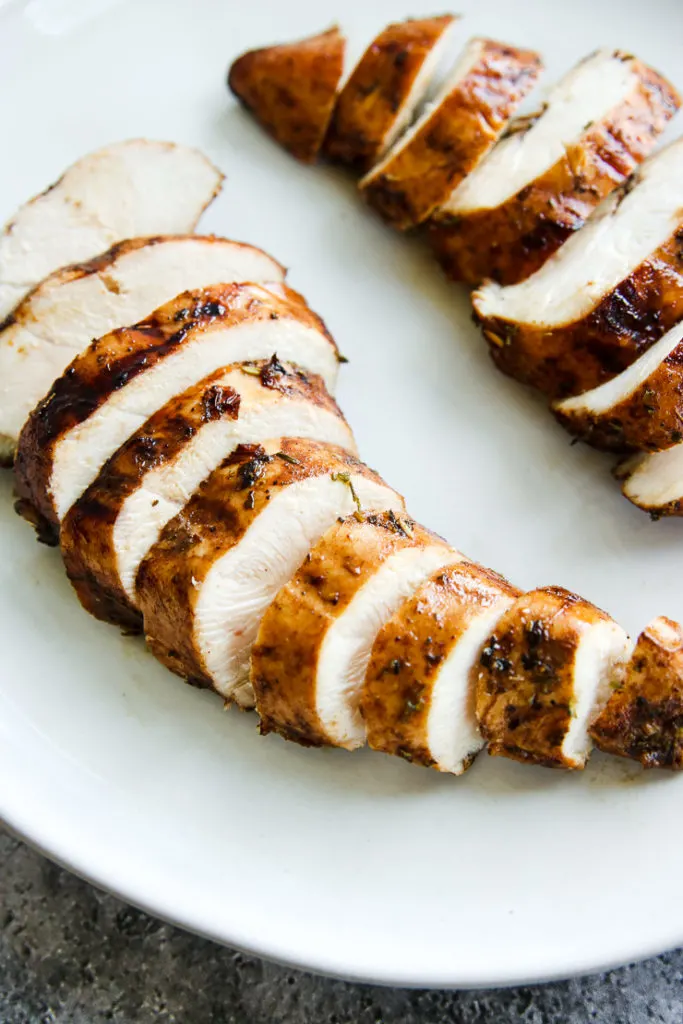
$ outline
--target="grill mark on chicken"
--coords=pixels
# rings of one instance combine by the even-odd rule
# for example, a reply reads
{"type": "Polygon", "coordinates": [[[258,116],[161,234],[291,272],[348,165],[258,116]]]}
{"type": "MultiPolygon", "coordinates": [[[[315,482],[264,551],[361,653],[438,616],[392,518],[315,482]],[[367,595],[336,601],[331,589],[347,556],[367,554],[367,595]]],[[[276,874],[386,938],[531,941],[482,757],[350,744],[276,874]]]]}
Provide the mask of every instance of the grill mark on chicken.
{"type": "MultiPolygon", "coordinates": [[[[223,369],[173,399],[147,421],[105,465],[82,497],[74,504],[61,525],[60,538],[66,569],[84,607],[98,618],[130,625],[136,614],[122,574],[127,563],[122,562],[117,545],[135,539],[131,532],[117,533],[118,518],[127,511],[126,500],[145,488],[164,502],[163,518],[156,514],[157,530],[161,530],[172,514],[168,504],[177,505],[178,497],[171,498],[181,485],[183,492],[191,491],[214,469],[216,455],[223,465],[241,464],[240,478],[244,487],[252,487],[267,457],[260,444],[237,443],[258,424],[261,409],[261,436],[272,436],[273,416],[285,415],[298,434],[331,441],[345,434],[351,449],[354,440],[334,400],[329,396],[320,377],[306,374],[273,358],[269,360],[223,369]],[[236,429],[202,441],[202,428],[220,418],[237,423],[236,429]],[[266,401],[258,389],[273,391],[273,381],[279,398],[266,401]],[[174,475],[150,479],[149,472],[166,468],[174,475]],[[184,475],[178,476],[180,457],[191,457],[184,475]],[[240,410],[246,395],[246,410],[240,422],[240,410]],[[230,379],[234,387],[214,382],[230,379]]],[[[138,504],[137,515],[152,516],[152,508],[138,504]]]]}
{"type": "Polygon", "coordinates": [[[511,116],[537,80],[541,66],[539,55],[485,39],[476,39],[471,42],[453,72],[452,77],[421,119],[399,140],[382,161],[361,180],[359,187],[364,198],[392,225],[403,230],[421,223],[445,200],[453,189],[473,168],[494,144],[511,116]]]}
{"type": "Polygon", "coordinates": [[[359,169],[368,169],[383,153],[393,141],[404,109],[408,121],[416,103],[422,98],[424,90],[420,87],[418,96],[412,95],[435,55],[435,49],[455,20],[451,14],[441,17],[406,21],[390,25],[379,34],[364,54],[339,94],[324,145],[324,153],[332,159],[353,165],[359,169]]]}
{"type": "MultiPolygon", "coordinates": [[[[446,274],[452,279],[476,286],[488,278],[502,285],[514,284],[531,276],[582,226],[600,201],[615,189],[649,154],[669,121],[679,108],[681,100],[675,88],[654,70],[633,58],[634,73],[639,77],[637,87],[605,118],[588,126],[574,142],[566,146],[563,156],[550,168],[497,207],[450,212],[448,203],[430,225],[430,242],[446,274]]],[[[539,118],[523,123],[523,130],[527,133],[539,118]]]]}
{"type": "Polygon", "coordinates": [[[29,293],[0,330],[0,458],[11,464],[18,433],[30,412],[72,360],[89,346],[93,338],[137,321],[181,292],[218,281],[264,283],[275,290],[283,279],[285,269],[261,251],[251,246],[213,237],[170,235],[133,239],[119,244],[91,261],[57,270],[29,293]]]}
{"type": "Polygon", "coordinates": [[[194,342],[204,335],[209,335],[214,324],[219,323],[221,329],[236,328],[248,322],[271,322],[273,313],[279,318],[293,320],[320,333],[336,351],[334,343],[319,318],[304,306],[295,292],[291,302],[255,285],[217,285],[209,288],[183,294],[159,309],[146,321],[131,328],[121,329],[94,341],[86,352],[75,360],[30,417],[21,434],[15,464],[15,477],[19,496],[31,502],[39,516],[56,525],[58,514],[53,499],[51,482],[53,463],[61,440],[103,406],[109,398],[144,371],[149,371],[186,342],[194,342]]]}

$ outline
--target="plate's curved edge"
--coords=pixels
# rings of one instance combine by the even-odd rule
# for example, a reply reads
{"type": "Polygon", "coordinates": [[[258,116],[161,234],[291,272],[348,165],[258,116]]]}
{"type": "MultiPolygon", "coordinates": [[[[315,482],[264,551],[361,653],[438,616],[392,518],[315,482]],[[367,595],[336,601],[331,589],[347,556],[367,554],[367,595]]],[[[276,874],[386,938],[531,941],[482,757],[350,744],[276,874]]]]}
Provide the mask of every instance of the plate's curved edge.
{"type": "Polygon", "coordinates": [[[663,946],[658,945],[644,950],[635,944],[625,944],[623,952],[598,964],[593,959],[579,960],[569,969],[550,964],[532,975],[504,975],[470,977],[455,973],[447,977],[441,975],[404,977],[387,974],[381,977],[365,972],[360,965],[346,967],[335,961],[313,956],[305,951],[289,953],[248,938],[218,933],[185,914],[162,908],[127,886],[113,884],[85,865],[74,852],[57,851],[58,843],[54,837],[39,838],[22,822],[20,814],[8,812],[0,796],[0,823],[14,836],[42,856],[91,885],[170,925],[243,953],[265,959],[278,965],[349,983],[408,989],[483,990],[545,984],[594,975],[625,967],[671,951],[683,944],[683,930],[663,946]]]}

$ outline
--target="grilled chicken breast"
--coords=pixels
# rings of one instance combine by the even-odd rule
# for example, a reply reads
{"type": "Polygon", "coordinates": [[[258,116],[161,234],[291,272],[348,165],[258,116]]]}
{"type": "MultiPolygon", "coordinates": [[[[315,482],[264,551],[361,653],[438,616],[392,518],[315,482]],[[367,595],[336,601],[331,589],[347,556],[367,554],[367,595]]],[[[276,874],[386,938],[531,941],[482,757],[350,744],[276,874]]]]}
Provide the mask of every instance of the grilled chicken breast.
{"type": "Polygon", "coordinates": [[[601,610],[561,588],[549,587],[524,594],[504,613],[487,642],[480,657],[476,686],[476,715],[490,753],[549,767],[580,769],[584,767],[591,748],[588,728],[607,702],[611,683],[617,678],[631,651],[631,644],[623,630],[601,610]]]}
{"type": "Polygon", "coordinates": [[[617,452],[665,450],[683,442],[683,324],[677,324],[623,372],[597,388],[553,404],[553,410],[560,423],[579,439],[599,449],[617,452]]]}
{"type": "Polygon", "coordinates": [[[538,115],[521,119],[511,125],[507,137],[456,188],[435,216],[429,238],[445,271],[453,279],[476,285],[489,278],[503,285],[518,283],[533,274],[585,221],[596,205],[627,177],[652,150],[660,133],[681,104],[679,95],[668,81],[633,56],[603,49],[580,63],[550,91],[547,102],[538,115]]]}
{"type": "Polygon", "coordinates": [[[683,317],[683,283],[680,234],[683,223],[680,182],[683,175],[683,140],[677,140],[646,162],[621,189],[609,196],[585,225],[533,275],[519,284],[503,287],[490,282],[473,295],[474,308],[497,366],[506,373],[559,399],[593,388],[621,372],[683,317]]]}
{"type": "Polygon", "coordinates": [[[367,170],[383,156],[400,134],[410,123],[418,107],[425,97],[445,50],[455,18],[451,15],[417,20],[412,19],[390,25],[379,34],[365,52],[342,89],[335,106],[324,150],[330,158],[351,164],[362,170],[367,170]]]}
{"type": "Polygon", "coordinates": [[[152,651],[168,668],[192,682],[214,688],[227,699],[252,707],[253,694],[249,680],[249,657],[263,614],[282,586],[292,577],[307,554],[339,516],[351,514],[357,502],[368,511],[402,507],[402,499],[351,453],[322,442],[284,437],[239,448],[203,482],[183,511],[166,525],[159,540],[144,559],[137,574],[137,601],[143,614],[145,634],[152,651]]]}
{"type": "Polygon", "coordinates": [[[635,505],[650,515],[653,520],[668,516],[683,516],[683,442],[663,451],[648,453],[639,453],[621,462],[614,470],[614,475],[621,482],[623,495],[635,505]]]}
{"type": "Polygon", "coordinates": [[[318,317],[305,307],[295,292],[293,302],[257,285],[220,285],[181,294],[134,327],[120,329],[94,341],[85,352],[74,361],[30,417],[20,435],[14,473],[20,498],[46,523],[56,526],[73,504],[97,476],[102,466],[143,423],[169,400],[219,368],[244,360],[267,358],[273,353],[334,383],[337,367],[336,347],[318,317]]]}
{"type": "Polygon", "coordinates": [[[637,760],[646,768],[683,768],[683,631],[679,624],[665,618],[657,618],[651,622],[639,637],[633,655],[615,685],[607,703],[589,730],[596,746],[608,753],[637,760]]]}
{"type": "Polygon", "coordinates": [[[475,715],[474,674],[485,641],[520,592],[500,577],[478,565],[464,561],[436,572],[407,599],[376,635],[365,676],[360,705],[370,747],[440,771],[461,775],[470,765],[484,743],[475,715]]]}
{"type": "Polygon", "coordinates": [[[286,738],[307,745],[330,745],[353,749],[365,743],[365,728],[359,707],[365,672],[377,633],[398,608],[436,570],[460,560],[462,556],[435,535],[392,509],[387,512],[351,515],[332,526],[281,589],[264,615],[252,655],[252,681],[262,733],[277,731],[286,738]]]}
{"type": "Polygon", "coordinates": [[[126,240],[87,263],[63,268],[50,275],[29,293],[0,328],[0,457],[10,462],[21,427],[31,411],[73,359],[85,349],[92,339],[137,321],[181,292],[220,282],[282,283],[285,273],[281,265],[256,247],[213,237],[171,236],[126,240]]]}
{"type": "Polygon", "coordinates": [[[0,321],[4,319],[32,287],[59,267],[90,259],[122,239],[153,235],[191,232],[205,208],[220,190],[223,176],[200,152],[179,144],[138,139],[110,145],[83,157],[70,167],[54,185],[19,209],[0,235],[0,321]]]}
{"type": "Polygon", "coordinates": [[[286,149],[298,159],[306,163],[313,163],[319,154],[331,117],[344,64],[345,39],[336,26],[326,32],[291,43],[252,50],[238,57],[229,70],[228,85],[237,98],[248,108],[260,124],[286,149]]]}
{"type": "Polygon", "coordinates": [[[471,40],[432,102],[428,103],[423,113],[361,181],[359,187],[364,198],[393,226],[405,230],[421,223],[438,207],[447,200],[451,192],[478,164],[495,143],[511,117],[537,81],[542,66],[539,54],[486,39],[479,38],[471,40]]]}
{"type": "Polygon", "coordinates": [[[150,418],[107,462],[98,476],[70,510],[60,527],[60,544],[68,574],[85,608],[101,619],[130,627],[142,624],[136,609],[135,580],[139,566],[167,523],[182,510],[199,486],[239,445],[254,445],[282,435],[326,441],[355,452],[354,436],[321,379],[292,366],[280,364],[275,357],[268,361],[244,363],[218,371],[172,400],[150,418]]]}

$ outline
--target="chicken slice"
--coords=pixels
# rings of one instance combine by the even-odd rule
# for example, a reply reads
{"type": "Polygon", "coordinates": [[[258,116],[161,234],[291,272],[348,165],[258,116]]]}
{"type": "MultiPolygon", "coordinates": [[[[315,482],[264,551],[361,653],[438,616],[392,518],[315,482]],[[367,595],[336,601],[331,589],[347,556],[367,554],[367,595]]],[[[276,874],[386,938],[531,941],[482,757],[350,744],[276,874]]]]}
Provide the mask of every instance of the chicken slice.
{"type": "Polygon", "coordinates": [[[242,446],[205,480],[182,512],[166,525],[160,538],[142,562],[137,575],[137,601],[144,618],[145,635],[154,654],[174,672],[199,685],[213,687],[226,699],[253,707],[254,698],[249,679],[249,658],[262,616],[280,589],[294,574],[308,552],[339,516],[349,515],[357,504],[369,510],[401,509],[404,501],[370,469],[345,450],[322,442],[283,437],[257,445],[242,446]]]}
{"type": "Polygon", "coordinates": [[[624,452],[637,450],[658,451],[670,448],[683,441],[683,324],[677,324],[622,373],[594,389],[556,403],[552,407],[556,417],[563,426],[582,441],[602,450],[624,452]]]}
{"type": "Polygon", "coordinates": [[[618,677],[624,662],[630,655],[632,646],[623,630],[601,610],[561,588],[547,587],[522,595],[502,616],[481,653],[476,684],[476,714],[490,753],[549,767],[580,769],[584,767],[591,749],[589,727],[607,702],[611,683],[618,677]]]}
{"type": "Polygon", "coordinates": [[[591,726],[590,733],[597,747],[605,752],[639,761],[646,768],[683,768],[683,631],[677,622],[661,617],[652,621],[639,637],[631,659],[625,667],[601,713],[591,726]]]}
{"type": "Polygon", "coordinates": [[[394,227],[405,230],[421,223],[448,198],[451,192],[477,165],[494,144],[519,105],[537,81],[542,65],[538,54],[487,39],[477,38],[471,40],[432,102],[428,103],[423,113],[361,181],[359,187],[364,198],[394,227]]]}
{"type": "Polygon", "coordinates": [[[650,515],[653,520],[671,516],[683,516],[683,442],[663,451],[648,453],[640,453],[622,461],[613,472],[622,485],[622,492],[629,501],[650,515]]]}
{"type": "Polygon", "coordinates": [[[70,363],[94,339],[113,330],[134,323],[181,292],[221,282],[266,283],[284,281],[284,267],[256,247],[216,237],[171,236],[126,240],[89,262],[57,270],[32,290],[0,329],[0,460],[11,461],[19,432],[28,415],[70,363]]]}
{"type": "Polygon", "coordinates": [[[680,105],[680,96],[667,80],[633,56],[616,51],[601,50],[579,63],[551,90],[544,108],[536,115],[513,122],[505,138],[454,191],[434,217],[430,240],[448,276],[476,286],[487,277],[505,285],[517,283],[532,275],[583,223],[599,202],[621,183],[652,150],[657,138],[680,105]]]}
{"type": "Polygon", "coordinates": [[[502,578],[474,563],[462,562],[434,573],[383,626],[374,643],[364,682],[360,708],[367,730],[368,744],[374,749],[403,757],[408,761],[458,775],[466,770],[484,744],[475,715],[473,677],[485,640],[520,593],[502,578]]]}
{"type": "Polygon", "coordinates": [[[318,317],[305,307],[295,292],[293,302],[257,285],[224,284],[181,294],[134,327],[121,329],[94,341],[82,355],[77,357],[31,415],[20,436],[15,464],[15,476],[23,510],[55,527],[98,474],[107,459],[166,402],[217,369],[239,361],[268,358],[274,351],[284,360],[321,375],[327,384],[333,384],[337,368],[337,348],[318,317]]]}
{"type": "Polygon", "coordinates": [[[20,208],[0,235],[0,322],[4,319],[31,288],[59,267],[90,259],[122,239],[165,234],[192,232],[203,211],[220,190],[224,177],[200,151],[174,143],[136,139],[113,144],[91,153],[74,163],[55,184],[20,208]]]}
{"type": "Polygon", "coordinates": [[[459,560],[463,557],[434,534],[392,510],[385,513],[357,514],[332,525],[278,594],[264,615],[252,655],[252,680],[262,733],[276,731],[286,738],[307,745],[330,745],[353,749],[365,743],[365,727],[359,708],[364,677],[375,638],[386,622],[433,572],[459,560]]]}
{"type": "Polygon", "coordinates": [[[504,372],[547,393],[554,398],[563,398],[593,388],[621,372],[683,317],[683,275],[681,271],[681,231],[683,224],[680,181],[683,175],[683,139],[677,140],[644,163],[625,184],[602,203],[582,230],[567,241],[535,274],[519,284],[503,287],[489,282],[473,294],[473,305],[497,365],[504,372]]]}
{"type": "Polygon", "coordinates": [[[326,32],[291,43],[252,50],[238,57],[229,68],[228,87],[270,134],[296,158],[306,163],[312,163],[317,159],[330,121],[344,64],[345,39],[336,26],[326,32]]]}
{"type": "Polygon", "coordinates": [[[184,508],[201,483],[239,445],[254,445],[282,435],[325,441],[355,452],[354,436],[320,378],[288,365],[282,365],[275,357],[268,361],[244,363],[219,371],[173,399],[157,412],[118,450],[63,520],[60,530],[60,544],[68,574],[84,607],[98,618],[132,628],[142,622],[136,610],[135,579],[141,561],[158,539],[165,525],[184,508]]]}
{"type": "Polygon", "coordinates": [[[412,19],[390,25],[379,34],[365,52],[342,89],[335,106],[324,150],[330,158],[354,165],[362,170],[367,170],[382,157],[414,117],[415,112],[426,96],[449,41],[452,28],[457,19],[452,14],[439,17],[412,19]]]}

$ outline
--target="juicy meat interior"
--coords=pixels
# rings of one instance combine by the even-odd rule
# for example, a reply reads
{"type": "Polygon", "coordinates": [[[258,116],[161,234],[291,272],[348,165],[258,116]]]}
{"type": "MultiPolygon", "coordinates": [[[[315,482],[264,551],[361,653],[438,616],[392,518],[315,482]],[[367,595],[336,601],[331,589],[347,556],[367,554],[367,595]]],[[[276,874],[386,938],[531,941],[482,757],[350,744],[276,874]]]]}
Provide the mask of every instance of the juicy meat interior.
{"type": "Polygon", "coordinates": [[[7,224],[0,238],[0,321],[4,318],[32,287],[59,267],[89,259],[120,240],[142,236],[191,232],[202,212],[220,189],[223,176],[200,151],[175,143],[137,139],[109,145],[82,158],[72,165],[53,186],[21,207],[7,224]]]}
{"type": "Polygon", "coordinates": [[[518,284],[505,287],[492,283],[485,284],[472,296],[475,309],[482,318],[494,317],[509,321],[543,325],[549,329],[572,323],[587,315],[614,289],[673,235],[681,221],[680,179],[683,174],[683,140],[677,140],[645,162],[634,174],[628,187],[613,194],[600,205],[584,227],[567,241],[535,274],[518,284]]]}
{"type": "Polygon", "coordinates": [[[212,284],[236,282],[273,283],[284,280],[284,268],[262,251],[251,246],[214,237],[168,236],[124,241],[88,263],[57,270],[29,293],[0,332],[0,445],[10,457],[26,417],[76,355],[81,353],[93,339],[139,320],[180,293],[212,284]]]}

